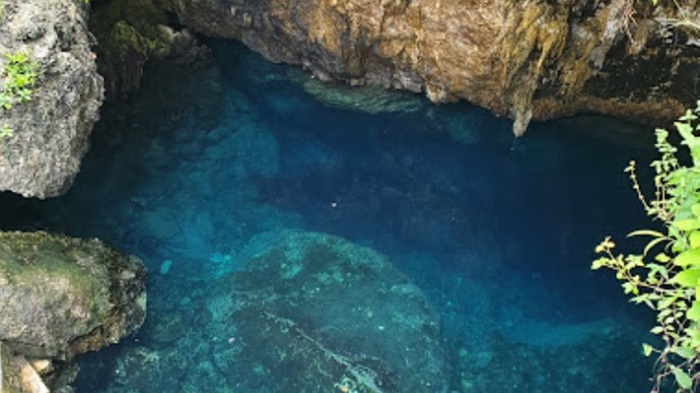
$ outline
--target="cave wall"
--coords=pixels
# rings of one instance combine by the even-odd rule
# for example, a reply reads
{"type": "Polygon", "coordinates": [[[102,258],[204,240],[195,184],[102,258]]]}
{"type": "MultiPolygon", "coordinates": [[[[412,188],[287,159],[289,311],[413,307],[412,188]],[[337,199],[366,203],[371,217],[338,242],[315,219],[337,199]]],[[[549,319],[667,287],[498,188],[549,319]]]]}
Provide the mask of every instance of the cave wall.
{"type": "Polygon", "coordinates": [[[514,118],[513,132],[521,136],[531,119],[547,119],[585,112],[601,113],[637,120],[656,122],[672,119],[696,99],[699,46],[691,30],[677,25],[679,20],[698,21],[696,1],[685,1],[682,9],[662,4],[654,8],[650,2],[627,0],[588,1],[578,0],[551,1],[477,0],[446,1],[438,0],[274,0],[158,0],[162,8],[178,16],[181,23],[205,35],[240,40],[272,61],[302,65],[322,80],[339,80],[356,85],[371,84],[426,93],[435,103],[464,99],[487,108],[495,114],[514,118]]]}

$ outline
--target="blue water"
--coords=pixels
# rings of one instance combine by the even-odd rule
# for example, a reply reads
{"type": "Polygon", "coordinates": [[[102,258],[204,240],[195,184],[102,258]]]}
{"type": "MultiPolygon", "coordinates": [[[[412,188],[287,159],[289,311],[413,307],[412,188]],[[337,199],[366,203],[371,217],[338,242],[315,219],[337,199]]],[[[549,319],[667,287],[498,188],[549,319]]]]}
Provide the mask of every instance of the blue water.
{"type": "MultiPolygon", "coordinates": [[[[333,103],[308,93],[311,82],[300,70],[269,63],[236,44],[217,45],[212,63],[193,70],[173,63],[161,63],[148,70],[142,91],[125,105],[106,108],[94,134],[93,146],[73,187],[65,197],[38,202],[2,195],[7,210],[0,224],[3,229],[46,229],[81,237],[99,237],[115,247],[141,257],[149,269],[149,317],[142,331],[119,345],[87,357],[77,384],[78,392],[162,392],[150,374],[129,369],[129,363],[159,360],[157,374],[176,381],[176,392],[274,392],[272,386],[233,386],[220,367],[202,367],[217,356],[209,324],[189,305],[206,297],[209,284],[238,270],[267,243],[264,239],[288,228],[334,234],[384,254],[424,292],[441,320],[441,338],[450,358],[449,384],[453,392],[640,392],[648,390],[651,365],[639,352],[651,315],[627,303],[611,272],[590,272],[594,245],[607,234],[622,240],[625,233],[645,225],[645,217],[622,170],[630,159],[651,160],[651,132],[614,120],[589,116],[532,125],[524,138],[513,139],[509,121],[467,104],[434,105],[415,95],[395,93],[368,111],[348,109],[359,104],[339,105],[337,91],[333,103]],[[162,320],[188,318],[171,340],[162,338],[162,320]]],[[[361,104],[371,102],[374,92],[366,92],[361,104]]]]}

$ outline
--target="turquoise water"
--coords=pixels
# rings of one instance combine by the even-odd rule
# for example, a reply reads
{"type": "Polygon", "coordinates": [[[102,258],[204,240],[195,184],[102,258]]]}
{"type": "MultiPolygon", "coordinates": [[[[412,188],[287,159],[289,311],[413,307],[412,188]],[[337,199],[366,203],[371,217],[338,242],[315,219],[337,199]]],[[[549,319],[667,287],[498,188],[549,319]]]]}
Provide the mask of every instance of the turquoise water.
{"type": "Polygon", "coordinates": [[[38,202],[4,196],[3,229],[46,229],[82,237],[99,237],[115,247],[141,257],[149,270],[149,316],[140,332],[119,345],[85,357],[77,384],[77,392],[200,392],[363,391],[346,370],[328,379],[312,367],[292,369],[284,337],[267,336],[266,308],[241,318],[231,303],[251,292],[294,303],[274,303],[274,309],[293,320],[297,335],[335,354],[325,360],[352,359],[382,375],[385,392],[641,392],[649,389],[650,364],[639,353],[651,315],[627,303],[611,273],[589,271],[595,244],[606,235],[618,237],[645,224],[645,218],[622,170],[632,157],[642,162],[652,159],[651,134],[626,123],[591,116],[533,125],[523,139],[513,139],[508,121],[466,104],[434,106],[419,96],[323,86],[294,68],[268,63],[238,45],[219,45],[211,63],[194,69],[167,62],[148,69],[142,91],[125,106],[106,108],[94,134],[93,144],[74,187],[62,198],[38,202]],[[298,280],[299,289],[281,285],[273,273],[295,277],[309,268],[284,260],[300,249],[298,242],[330,242],[323,234],[335,235],[351,243],[338,243],[318,278],[344,266],[342,250],[386,265],[383,275],[353,271],[336,291],[304,307],[308,278],[298,280]],[[250,268],[279,244],[291,244],[280,265],[257,275],[250,268]],[[388,299],[382,289],[415,284],[421,294],[388,299]],[[420,323],[396,323],[399,312],[440,326],[421,332],[420,323]],[[403,340],[417,343],[399,357],[393,345],[403,340]],[[424,372],[410,360],[420,358],[427,377],[411,377],[424,372]],[[315,326],[321,320],[333,328],[315,326]],[[364,330],[370,323],[379,330],[364,330]]]}

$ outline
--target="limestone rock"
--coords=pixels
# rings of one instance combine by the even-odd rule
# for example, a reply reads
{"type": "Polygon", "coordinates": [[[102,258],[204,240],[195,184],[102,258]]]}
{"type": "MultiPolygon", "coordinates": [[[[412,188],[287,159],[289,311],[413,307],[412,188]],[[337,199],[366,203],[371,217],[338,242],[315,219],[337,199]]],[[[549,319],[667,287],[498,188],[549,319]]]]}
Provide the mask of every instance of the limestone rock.
{"type": "Polygon", "coordinates": [[[406,392],[447,392],[450,378],[446,353],[441,346],[438,320],[421,291],[379,254],[372,250],[329,235],[299,232],[285,232],[267,249],[249,261],[247,267],[219,283],[207,304],[214,324],[224,331],[223,337],[230,337],[229,379],[250,388],[264,386],[270,391],[324,392],[334,390],[371,393],[406,392]]]}
{"type": "Polygon", "coordinates": [[[127,257],[107,247],[97,240],[80,240],[38,232],[34,233],[0,233],[0,339],[13,353],[25,356],[29,359],[57,359],[68,360],[79,354],[116,342],[139,327],[145,318],[145,269],[140,261],[134,257],[127,257]]]}
{"type": "MultiPolygon", "coordinates": [[[[4,70],[8,62],[7,54],[21,53],[38,64],[36,85],[32,89],[31,100],[23,103],[16,103],[9,109],[0,109],[0,127],[13,131],[12,135],[0,138],[0,190],[9,190],[26,196],[43,198],[59,195],[68,189],[79,170],[81,160],[88,147],[88,137],[98,117],[98,110],[102,100],[102,78],[97,74],[94,55],[90,49],[83,2],[72,0],[55,0],[37,1],[5,0],[0,3],[0,70],[4,70]]],[[[4,71],[0,75],[0,84],[5,85],[9,79],[4,71]]]]}
{"type": "Polygon", "coordinates": [[[111,101],[127,98],[130,93],[139,89],[145,66],[149,60],[161,59],[169,55],[174,56],[183,62],[190,64],[206,60],[210,55],[207,48],[200,44],[186,29],[178,31],[167,25],[169,17],[151,0],[113,0],[99,5],[95,5],[91,11],[89,25],[98,42],[96,49],[98,70],[105,79],[106,98],[111,101]]]}
{"type": "Polygon", "coordinates": [[[238,39],[272,61],[303,65],[321,80],[340,80],[355,85],[367,84],[425,92],[432,101],[441,102],[464,99],[514,119],[514,133],[521,134],[531,119],[545,119],[583,112],[595,112],[648,121],[672,119],[697,98],[697,70],[700,65],[698,42],[678,25],[678,20],[698,21],[699,11],[695,1],[684,2],[683,10],[628,0],[606,0],[598,1],[570,0],[554,2],[503,0],[475,1],[397,0],[284,0],[280,1],[214,0],[159,0],[165,8],[179,16],[181,23],[207,35],[238,39]]]}

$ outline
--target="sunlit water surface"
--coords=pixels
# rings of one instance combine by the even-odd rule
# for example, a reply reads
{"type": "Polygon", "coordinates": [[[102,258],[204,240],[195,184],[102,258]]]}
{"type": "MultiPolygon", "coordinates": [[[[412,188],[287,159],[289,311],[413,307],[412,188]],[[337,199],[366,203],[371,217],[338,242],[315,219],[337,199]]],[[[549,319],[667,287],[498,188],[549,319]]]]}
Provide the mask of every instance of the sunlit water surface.
{"type": "MultiPolygon", "coordinates": [[[[589,271],[595,244],[609,233],[621,239],[625,233],[644,224],[644,216],[622,170],[631,158],[648,161],[651,157],[649,133],[618,121],[588,117],[532,125],[525,138],[513,139],[508,121],[466,104],[436,106],[417,96],[325,87],[293,68],[270,64],[235,44],[217,47],[213,62],[195,70],[166,62],[148,70],[142,91],[125,106],[106,108],[76,183],[66,196],[48,201],[22,201],[6,195],[5,228],[47,229],[81,237],[98,237],[118,248],[141,257],[149,270],[149,317],[141,331],[121,344],[85,358],[77,385],[77,392],[219,392],[344,391],[346,380],[317,389],[279,382],[294,377],[260,359],[221,358],[225,345],[236,345],[236,334],[220,333],[206,304],[217,281],[241,269],[279,234],[290,229],[333,234],[380,252],[422,290],[440,320],[439,335],[448,365],[443,374],[450,380],[433,382],[454,392],[644,392],[651,366],[638,351],[650,316],[628,304],[611,273],[589,271]],[[250,376],[232,374],[232,369],[252,369],[250,376]],[[256,385],[247,380],[257,373],[263,376],[256,385]]],[[[353,352],[352,343],[343,347],[344,357],[353,352]]],[[[330,309],[337,299],[324,299],[330,309]]],[[[406,367],[391,363],[383,369],[406,367]]]]}

